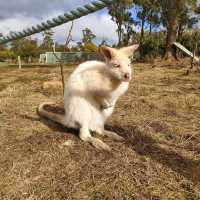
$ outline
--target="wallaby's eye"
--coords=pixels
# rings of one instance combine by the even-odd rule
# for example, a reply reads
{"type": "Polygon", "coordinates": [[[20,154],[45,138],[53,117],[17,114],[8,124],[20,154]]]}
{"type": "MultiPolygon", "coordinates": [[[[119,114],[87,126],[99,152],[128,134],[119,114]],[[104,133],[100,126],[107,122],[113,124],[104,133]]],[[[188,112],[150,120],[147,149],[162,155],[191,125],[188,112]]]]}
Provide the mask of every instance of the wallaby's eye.
{"type": "Polygon", "coordinates": [[[115,69],[116,68],[120,68],[120,64],[114,64],[115,69]]]}

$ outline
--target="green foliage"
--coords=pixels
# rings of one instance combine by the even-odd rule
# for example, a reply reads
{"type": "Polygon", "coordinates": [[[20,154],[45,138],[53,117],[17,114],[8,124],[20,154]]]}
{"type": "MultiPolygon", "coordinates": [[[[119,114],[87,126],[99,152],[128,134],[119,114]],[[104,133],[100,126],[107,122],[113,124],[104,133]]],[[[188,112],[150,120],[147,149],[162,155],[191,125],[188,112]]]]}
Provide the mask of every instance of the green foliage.
{"type": "Polygon", "coordinates": [[[178,41],[185,30],[189,30],[193,28],[196,23],[197,25],[198,20],[197,16],[195,16],[191,15],[191,12],[188,7],[184,7],[180,13],[178,17],[178,41]]]}
{"type": "MultiPolygon", "coordinates": [[[[160,24],[160,8],[158,2],[159,1],[153,0],[135,0],[135,4],[140,8],[137,14],[138,19],[140,20],[141,30],[141,36],[140,40],[142,41],[144,36],[144,27],[146,21],[149,25],[149,32],[151,35],[153,27],[158,27],[160,24]]],[[[138,24],[138,22],[135,23],[138,24]]]]}
{"type": "Polygon", "coordinates": [[[10,50],[14,52],[15,56],[15,57],[20,56],[23,58],[34,57],[38,56],[39,55],[37,43],[37,40],[34,40],[30,38],[26,38],[18,40],[12,42],[11,45],[11,46],[10,50]]]}
{"type": "Polygon", "coordinates": [[[172,10],[172,9],[176,9],[176,16],[179,23],[183,23],[186,25],[190,25],[189,21],[191,21],[187,19],[193,18],[194,20],[195,16],[190,15],[193,13],[191,12],[198,13],[197,4],[197,0],[159,0],[160,11],[162,20],[162,24],[166,27],[168,27],[168,14],[169,16],[172,10]],[[175,7],[170,7],[173,6],[175,7]]]}
{"type": "Polygon", "coordinates": [[[4,60],[11,59],[15,58],[15,55],[13,51],[7,50],[3,50],[1,51],[0,52],[0,59],[4,60]]]}
{"type": "Polygon", "coordinates": [[[173,56],[173,57],[177,58],[175,52],[172,47],[173,41],[174,43],[177,39],[180,40],[180,37],[183,32],[185,28],[189,28],[192,27],[195,23],[194,19],[192,15],[194,16],[194,12],[197,5],[197,0],[159,0],[160,10],[162,22],[163,26],[165,27],[167,31],[166,42],[166,47],[165,54],[164,58],[167,59],[173,56]],[[177,35],[177,31],[178,29],[178,33],[177,35]],[[177,37],[178,34],[178,39],[177,37]]]}
{"type": "Polygon", "coordinates": [[[98,50],[98,48],[95,44],[91,43],[87,43],[84,45],[82,50],[85,52],[97,52],[98,50]]]}
{"type": "Polygon", "coordinates": [[[180,43],[186,47],[188,49],[193,52],[193,51],[196,47],[196,52],[199,56],[200,52],[200,31],[197,30],[196,32],[196,30],[192,32],[184,32],[181,37],[180,39],[180,43]]]}
{"type": "Polygon", "coordinates": [[[0,45],[0,51],[5,50],[6,49],[5,45],[1,44],[0,45]]]}
{"type": "Polygon", "coordinates": [[[119,0],[115,2],[108,8],[109,10],[109,14],[111,15],[112,19],[116,24],[117,26],[118,42],[118,46],[128,45],[126,44],[128,44],[130,39],[131,39],[131,34],[133,34],[133,28],[132,26],[134,22],[131,13],[129,12],[129,8],[133,5],[133,1],[129,0],[119,0]]]}
{"type": "Polygon", "coordinates": [[[140,49],[140,56],[145,59],[149,59],[154,58],[160,56],[162,56],[164,52],[165,44],[165,37],[163,33],[161,32],[159,33],[154,33],[150,36],[151,35],[145,35],[144,39],[141,44],[140,49]]]}
{"type": "Polygon", "coordinates": [[[48,30],[47,30],[42,33],[43,35],[43,41],[40,47],[40,50],[41,48],[44,52],[47,51],[52,51],[54,42],[53,40],[53,36],[54,32],[50,29],[48,30]]]}
{"type": "Polygon", "coordinates": [[[98,47],[91,41],[96,38],[95,34],[93,34],[91,30],[88,28],[84,28],[86,29],[82,30],[83,35],[82,36],[82,41],[77,42],[76,50],[80,51],[89,52],[96,52],[98,51],[98,47]]]}

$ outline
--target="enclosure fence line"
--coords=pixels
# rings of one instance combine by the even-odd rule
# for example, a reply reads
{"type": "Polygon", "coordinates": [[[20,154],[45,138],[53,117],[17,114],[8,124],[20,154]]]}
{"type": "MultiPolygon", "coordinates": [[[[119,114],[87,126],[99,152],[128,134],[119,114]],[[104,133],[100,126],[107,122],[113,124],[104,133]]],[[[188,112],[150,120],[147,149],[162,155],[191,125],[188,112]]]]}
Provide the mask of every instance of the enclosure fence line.
{"type": "Polygon", "coordinates": [[[60,15],[57,17],[37,25],[27,29],[20,32],[11,32],[10,35],[3,37],[0,40],[0,44],[2,44],[26,37],[44,31],[74,20],[91,13],[95,12],[108,6],[112,3],[113,3],[118,0],[97,0],[76,9],[63,14],[64,15],[60,15]]]}

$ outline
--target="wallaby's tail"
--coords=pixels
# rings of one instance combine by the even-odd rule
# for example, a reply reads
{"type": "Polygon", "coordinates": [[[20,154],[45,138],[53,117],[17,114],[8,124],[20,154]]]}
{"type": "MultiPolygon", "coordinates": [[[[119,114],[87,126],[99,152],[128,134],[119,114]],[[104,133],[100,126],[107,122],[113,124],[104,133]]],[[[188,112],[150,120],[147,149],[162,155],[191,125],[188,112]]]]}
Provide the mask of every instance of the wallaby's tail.
{"type": "Polygon", "coordinates": [[[55,103],[51,102],[44,102],[46,103],[41,103],[38,108],[38,114],[43,117],[47,118],[53,121],[63,125],[63,126],[67,126],[65,124],[65,119],[64,115],[53,113],[46,110],[45,111],[45,106],[50,105],[55,105],[55,103]]]}

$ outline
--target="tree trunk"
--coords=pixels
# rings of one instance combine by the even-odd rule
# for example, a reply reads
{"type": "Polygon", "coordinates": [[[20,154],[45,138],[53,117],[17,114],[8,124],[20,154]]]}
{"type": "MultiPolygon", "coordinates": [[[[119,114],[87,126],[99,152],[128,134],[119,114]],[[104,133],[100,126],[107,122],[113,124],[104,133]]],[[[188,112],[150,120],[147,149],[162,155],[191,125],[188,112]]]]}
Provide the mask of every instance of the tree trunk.
{"type": "Polygon", "coordinates": [[[142,43],[144,36],[144,29],[145,17],[144,12],[146,11],[143,11],[141,22],[141,30],[140,43],[142,43]]]}
{"type": "Polygon", "coordinates": [[[178,0],[169,0],[168,3],[167,21],[167,30],[166,47],[164,57],[164,59],[174,58],[177,59],[175,49],[173,47],[173,42],[177,41],[176,40],[177,30],[177,15],[178,13],[177,8],[178,8],[180,3],[182,3],[178,0]]]}
{"type": "Polygon", "coordinates": [[[178,29],[177,41],[181,41],[180,40],[182,36],[183,32],[182,24],[179,24],[178,29]]]}
{"type": "Polygon", "coordinates": [[[150,37],[152,34],[152,23],[150,21],[149,33],[150,37]]]}
{"type": "Polygon", "coordinates": [[[117,30],[118,36],[118,46],[121,47],[122,43],[122,24],[120,23],[117,24],[118,28],[117,30]]]}
{"type": "Polygon", "coordinates": [[[152,33],[152,15],[153,15],[151,10],[149,17],[149,21],[148,19],[149,23],[149,34],[151,37],[152,33]]]}

